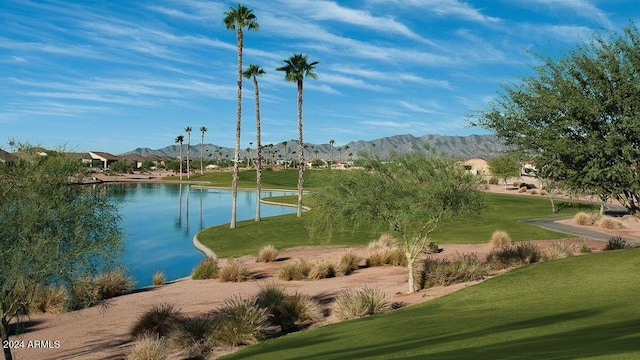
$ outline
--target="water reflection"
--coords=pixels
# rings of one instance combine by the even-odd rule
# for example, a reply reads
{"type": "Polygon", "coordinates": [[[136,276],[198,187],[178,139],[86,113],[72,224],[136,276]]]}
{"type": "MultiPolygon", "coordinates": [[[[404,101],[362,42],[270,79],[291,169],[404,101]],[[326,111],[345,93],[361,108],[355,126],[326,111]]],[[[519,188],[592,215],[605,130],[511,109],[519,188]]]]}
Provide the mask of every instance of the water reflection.
{"type": "MultiPolygon", "coordinates": [[[[164,272],[169,280],[188,276],[195,265],[202,259],[203,255],[192,246],[192,239],[195,234],[204,228],[229,222],[231,215],[231,191],[203,188],[185,184],[134,183],[115,183],[117,184],[102,185],[119,205],[125,231],[125,252],[123,261],[137,281],[137,287],[151,285],[151,276],[156,269],[164,272]],[[189,208],[192,196],[196,196],[199,206],[195,209],[189,208]]],[[[238,220],[254,219],[256,199],[255,191],[243,191],[238,193],[237,214],[238,220]]],[[[265,217],[296,212],[293,208],[264,205],[262,207],[265,217]]],[[[283,195],[284,192],[267,192],[262,192],[263,197],[283,195]]]]}

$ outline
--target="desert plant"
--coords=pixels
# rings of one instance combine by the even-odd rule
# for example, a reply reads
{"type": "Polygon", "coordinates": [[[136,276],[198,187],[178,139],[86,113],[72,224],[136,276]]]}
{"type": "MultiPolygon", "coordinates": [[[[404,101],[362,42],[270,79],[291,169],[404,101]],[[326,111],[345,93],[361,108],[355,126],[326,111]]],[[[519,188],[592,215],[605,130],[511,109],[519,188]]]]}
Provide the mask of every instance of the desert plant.
{"type": "Polygon", "coordinates": [[[595,226],[606,229],[620,229],[624,227],[622,223],[618,220],[612,217],[608,216],[601,216],[594,224],[595,226]]]}
{"type": "Polygon", "coordinates": [[[165,337],[178,325],[183,318],[179,310],[175,309],[173,305],[165,303],[153,306],[141,316],[138,319],[133,325],[130,331],[130,335],[135,339],[140,337],[146,334],[155,335],[159,337],[165,337]]]}
{"type": "Polygon", "coordinates": [[[518,189],[518,193],[523,193],[528,191],[526,190],[528,190],[526,186],[523,186],[518,189]]]}
{"type": "Polygon", "coordinates": [[[123,270],[118,269],[108,271],[93,278],[86,276],[79,277],[73,283],[71,290],[69,307],[74,309],[92,306],[106,299],[125,294],[134,286],[135,282],[131,277],[127,276],[123,270]]]}
{"type": "Polygon", "coordinates": [[[565,258],[575,255],[577,251],[576,246],[566,242],[558,241],[552,243],[547,247],[542,250],[542,259],[546,261],[565,258]]]}
{"type": "Polygon", "coordinates": [[[340,276],[347,275],[351,273],[359,268],[359,263],[361,259],[359,255],[352,251],[348,251],[341,255],[335,268],[336,276],[340,276]]]}
{"type": "Polygon", "coordinates": [[[179,322],[172,331],[168,334],[168,344],[169,348],[180,353],[183,358],[192,359],[196,359],[205,358],[211,352],[213,345],[210,339],[212,335],[215,324],[213,318],[209,316],[199,316],[201,317],[185,318],[179,322]]]}
{"type": "Polygon", "coordinates": [[[373,241],[368,244],[368,249],[369,251],[393,247],[397,247],[399,245],[398,244],[396,240],[392,235],[388,234],[382,234],[378,239],[378,240],[373,241]]]}
{"type": "Polygon", "coordinates": [[[211,314],[215,319],[215,324],[212,337],[213,341],[218,344],[228,346],[250,345],[256,343],[264,337],[268,318],[267,309],[262,307],[258,306],[255,299],[250,299],[246,300],[239,297],[227,298],[219,309],[211,314]]]}
{"type": "Polygon", "coordinates": [[[491,177],[488,181],[489,184],[492,185],[498,185],[499,183],[499,179],[494,177],[491,177]]]}
{"type": "Polygon", "coordinates": [[[300,322],[309,321],[314,322],[320,320],[323,316],[322,311],[318,302],[311,298],[310,296],[298,293],[296,293],[293,295],[288,297],[289,305],[293,312],[296,322],[300,322]]]}
{"type": "Polygon", "coordinates": [[[266,308],[270,316],[268,320],[272,325],[281,326],[282,331],[286,332],[294,328],[295,320],[295,315],[291,306],[290,305],[288,297],[283,288],[275,284],[268,284],[263,287],[261,287],[255,298],[256,303],[259,307],[266,308]]]}
{"type": "Polygon", "coordinates": [[[155,287],[156,286],[164,285],[166,281],[166,276],[163,271],[157,270],[155,270],[153,275],[152,278],[152,283],[155,287]]]}
{"type": "Polygon", "coordinates": [[[218,273],[219,269],[218,267],[218,263],[216,259],[207,257],[200,262],[194,269],[190,277],[195,280],[213,279],[218,277],[218,273]]]}
{"type": "Polygon", "coordinates": [[[291,261],[288,261],[278,270],[277,277],[282,280],[288,281],[297,280],[304,280],[308,278],[309,273],[311,269],[309,262],[303,259],[299,258],[291,261]]]}
{"type": "Polygon", "coordinates": [[[313,262],[312,261],[308,275],[308,279],[312,279],[315,280],[327,278],[335,277],[336,272],[333,264],[325,260],[317,260],[313,262]]]}
{"type": "Polygon", "coordinates": [[[614,250],[630,248],[632,247],[630,243],[629,243],[623,238],[619,236],[614,236],[608,240],[607,245],[606,245],[604,250],[614,250]]]}
{"type": "Polygon", "coordinates": [[[504,248],[492,250],[487,257],[487,262],[493,267],[497,269],[501,269],[513,266],[523,265],[537,262],[540,260],[541,256],[539,248],[535,244],[527,243],[518,243],[504,248]]]}
{"type": "Polygon", "coordinates": [[[230,258],[220,269],[218,275],[220,281],[225,282],[239,282],[244,281],[250,278],[250,273],[246,265],[241,261],[237,259],[230,258]]]}
{"type": "Polygon", "coordinates": [[[530,192],[531,195],[537,195],[538,193],[538,191],[534,189],[533,188],[530,192]]]}
{"type": "Polygon", "coordinates": [[[134,341],[130,352],[125,359],[130,360],[163,360],[168,358],[167,351],[166,340],[158,335],[146,334],[134,341]]]}
{"type": "Polygon", "coordinates": [[[548,192],[545,190],[541,190],[540,193],[541,196],[545,196],[548,195],[548,192]]]}
{"type": "Polygon", "coordinates": [[[262,248],[259,252],[257,259],[258,262],[273,262],[276,260],[278,253],[277,249],[274,246],[270,245],[266,245],[266,246],[262,248]]]}
{"type": "Polygon", "coordinates": [[[573,218],[575,222],[579,225],[594,225],[595,222],[600,218],[600,214],[598,213],[593,212],[589,213],[585,212],[578,212],[573,218]]]}
{"type": "Polygon", "coordinates": [[[580,250],[579,248],[580,253],[591,253],[592,251],[592,250],[586,243],[582,243],[580,246],[580,250]]]}
{"type": "Polygon", "coordinates": [[[392,305],[385,293],[379,289],[365,287],[361,289],[348,289],[341,292],[336,298],[334,306],[334,314],[341,320],[346,320],[384,313],[392,309],[392,305]]]}
{"type": "Polygon", "coordinates": [[[440,259],[427,258],[424,262],[421,277],[421,287],[426,288],[439,285],[446,286],[462,282],[480,280],[489,275],[489,266],[478,259],[477,255],[473,254],[467,254],[458,257],[451,261],[444,259],[440,259]]]}
{"type": "Polygon", "coordinates": [[[395,239],[390,235],[384,233],[379,239],[368,244],[367,266],[383,266],[387,265],[396,266],[402,266],[406,265],[406,256],[404,252],[400,247],[395,239]]]}
{"type": "Polygon", "coordinates": [[[512,241],[510,237],[507,232],[499,230],[497,231],[496,231],[492,234],[490,242],[491,242],[491,247],[494,249],[501,249],[507,247],[511,245],[512,241]]]}
{"type": "Polygon", "coordinates": [[[441,252],[440,251],[440,249],[437,243],[433,242],[429,242],[427,245],[427,249],[426,252],[429,253],[433,254],[441,252]]]}
{"type": "Polygon", "coordinates": [[[38,312],[56,314],[63,312],[67,303],[68,299],[67,291],[62,287],[48,285],[50,286],[44,286],[37,289],[33,300],[30,305],[30,310],[33,312],[38,312]]]}

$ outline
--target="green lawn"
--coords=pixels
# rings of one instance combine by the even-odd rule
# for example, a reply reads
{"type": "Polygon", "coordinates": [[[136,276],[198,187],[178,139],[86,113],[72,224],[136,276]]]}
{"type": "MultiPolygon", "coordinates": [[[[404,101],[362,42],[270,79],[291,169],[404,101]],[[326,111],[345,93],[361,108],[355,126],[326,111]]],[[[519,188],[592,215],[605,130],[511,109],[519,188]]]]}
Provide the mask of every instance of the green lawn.
{"type": "MultiPolygon", "coordinates": [[[[261,179],[263,189],[297,189],[298,169],[278,170],[271,171],[263,169],[261,179]]],[[[204,181],[209,182],[211,186],[220,187],[231,187],[232,179],[232,171],[220,171],[218,172],[209,172],[202,175],[192,175],[189,180],[192,181],[204,181]]],[[[320,170],[306,170],[304,177],[304,183],[305,189],[309,190],[322,185],[323,181],[322,178],[328,172],[320,170]]],[[[256,174],[255,170],[245,170],[239,172],[238,188],[255,188],[256,184],[256,174]]],[[[178,180],[177,176],[164,178],[164,180],[178,180]]],[[[183,175],[183,181],[187,179],[183,175]]]]}
{"type": "Polygon", "coordinates": [[[313,329],[266,341],[226,357],[225,359],[385,359],[393,358],[414,359],[573,359],[581,358],[640,359],[640,249],[613,251],[536,264],[513,270],[477,285],[437,299],[386,314],[313,329]]]}
{"type": "MultiPolygon", "coordinates": [[[[533,196],[518,196],[487,193],[486,206],[479,214],[445,219],[433,234],[432,240],[440,244],[449,243],[475,243],[488,242],[494,230],[506,230],[515,241],[565,238],[569,236],[519,222],[519,220],[545,217],[571,216],[579,211],[597,209],[595,205],[577,203],[561,202],[563,209],[558,213],[552,215],[549,201],[545,198],[533,196]]],[[[265,244],[270,244],[280,249],[298,246],[325,245],[364,245],[381,235],[367,229],[352,231],[336,232],[331,239],[311,239],[306,224],[311,213],[305,213],[302,218],[296,218],[295,214],[263,219],[263,221],[257,223],[252,220],[238,222],[236,230],[231,230],[227,224],[206,229],[198,234],[199,240],[214,251],[220,257],[256,254],[265,244]]],[[[269,199],[295,204],[295,196],[285,197],[269,199]]],[[[312,206],[312,198],[304,202],[312,206]]]]}

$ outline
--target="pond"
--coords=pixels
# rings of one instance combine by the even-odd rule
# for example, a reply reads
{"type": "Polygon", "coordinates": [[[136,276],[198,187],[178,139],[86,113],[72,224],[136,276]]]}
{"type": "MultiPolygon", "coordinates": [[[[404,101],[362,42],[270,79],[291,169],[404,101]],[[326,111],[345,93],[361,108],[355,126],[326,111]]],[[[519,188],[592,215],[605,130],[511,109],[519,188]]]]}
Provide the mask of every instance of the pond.
{"type": "MultiPolygon", "coordinates": [[[[164,272],[168,281],[188,276],[199,261],[205,256],[193,246],[192,241],[195,234],[205,228],[230,222],[232,197],[231,190],[213,189],[185,184],[141,183],[114,183],[106,185],[109,193],[119,206],[125,237],[125,250],[122,261],[136,281],[136,288],[151,285],[152,274],[157,270],[164,272]]],[[[255,191],[238,191],[237,204],[237,221],[255,218],[256,196],[255,191]]],[[[262,217],[281,215],[295,212],[295,208],[261,204],[261,213],[262,217]]],[[[283,191],[262,191],[262,197],[278,196],[288,194],[283,191]]]]}

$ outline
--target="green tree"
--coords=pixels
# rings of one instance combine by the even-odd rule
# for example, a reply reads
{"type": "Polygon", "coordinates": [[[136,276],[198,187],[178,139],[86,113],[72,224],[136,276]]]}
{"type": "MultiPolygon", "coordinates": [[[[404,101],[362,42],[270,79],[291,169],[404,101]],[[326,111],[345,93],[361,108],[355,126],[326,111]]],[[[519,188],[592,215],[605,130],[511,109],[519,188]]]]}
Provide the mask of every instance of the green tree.
{"type": "Polygon", "coordinates": [[[227,29],[236,31],[238,62],[237,69],[238,73],[237,78],[237,85],[238,89],[237,98],[237,112],[236,135],[232,184],[232,207],[230,227],[232,229],[236,228],[237,185],[239,174],[240,141],[241,121],[242,87],[243,70],[242,65],[243,37],[243,27],[252,30],[258,30],[259,25],[253,11],[239,4],[237,8],[230,8],[225,14],[223,22],[227,29]]]}
{"type": "MultiPolygon", "coordinates": [[[[258,76],[263,76],[266,72],[256,64],[250,64],[247,70],[244,71],[243,76],[248,79],[252,79],[253,81],[255,95],[256,121],[256,138],[257,152],[256,175],[256,191],[258,201],[261,198],[261,183],[262,161],[261,131],[259,86],[257,79],[258,76]]],[[[255,221],[260,221],[261,219],[260,209],[261,205],[257,200],[256,207],[255,221]]]]}
{"type": "Polygon", "coordinates": [[[519,83],[504,86],[503,91],[488,109],[473,115],[472,124],[491,130],[508,145],[524,151],[535,160],[544,178],[552,180],[567,190],[584,194],[598,195],[602,198],[615,197],[633,214],[640,214],[640,173],[638,169],[640,162],[640,70],[640,34],[635,25],[631,24],[623,30],[622,34],[612,32],[605,36],[594,36],[590,42],[579,45],[556,60],[550,57],[539,56],[542,65],[534,67],[535,75],[523,77],[519,83]]]}
{"type": "Polygon", "coordinates": [[[179,167],[180,180],[182,180],[182,172],[183,174],[182,167],[183,162],[182,153],[182,149],[184,140],[184,136],[182,135],[178,135],[175,140],[176,141],[174,142],[179,144],[179,162],[180,160],[179,167]]]}
{"type": "Polygon", "coordinates": [[[318,61],[308,62],[308,56],[300,53],[292,55],[289,59],[283,60],[286,65],[275,70],[285,72],[285,80],[291,82],[297,82],[297,111],[298,115],[299,159],[298,195],[297,208],[297,217],[302,217],[303,186],[303,177],[305,168],[303,146],[303,122],[302,113],[303,91],[303,82],[305,77],[309,77],[313,79],[317,79],[317,74],[312,71],[319,62],[318,61]]]}
{"type": "Polygon", "coordinates": [[[200,127],[201,135],[200,154],[200,173],[201,175],[204,173],[203,170],[204,169],[203,164],[204,153],[203,149],[205,133],[209,130],[204,126],[202,126],[200,127]]]}
{"type": "Polygon", "coordinates": [[[482,194],[479,190],[481,179],[465,172],[454,159],[428,156],[423,152],[415,152],[404,155],[393,154],[387,163],[368,155],[367,160],[372,170],[356,170],[332,172],[328,179],[325,187],[316,191],[312,195],[316,201],[310,225],[311,234],[315,237],[330,237],[334,229],[352,229],[365,228],[392,233],[402,240],[408,265],[408,292],[414,292],[414,263],[418,256],[424,251],[430,235],[438,226],[443,217],[452,214],[479,209],[482,203],[482,194]]]}
{"type": "MultiPolygon", "coordinates": [[[[37,290],[50,285],[71,287],[75,279],[85,275],[92,275],[114,265],[122,250],[122,235],[117,208],[102,191],[92,191],[85,187],[70,184],[70,180],[78,183],[82,181],[81,165],[75,160],[57,153],[50,153],[43,157],[35,154],[26,160],[17,160],[12,164],[0,164],[0,282],[0,332],[3,345],[9,340],[9,324],[13,322],[19,325],[29,313],[29,309],[37,290]]],[[[3,346],[5,359],[12,359],[11,348],[3,346]]],[[[23,152],[29,156],[30,149],[22,145],[23,152]]]]}
{"type": "Polygon", "coordinates": [[[190,145],[191,137],[192,127],[188,126],[185,128],[185,132],[186,132],[188,136],[187,147],[186,163],[187,169],[187,177],[189,180],[190,176],[190,145]]]}
{"type": "Polygon", "coordinates": [[[122,174],[126,173],[130,173],[133,171],[135,164],[133,161],[120,160],[115,162],[110,165],[109,170],[113,172],[122,174]]]}
{"type": "Polygon", "coordinates": [[[520,161],[513,156],[509,155],[503,155],[490,159],[488,162],[489,168],[491,175],[503,180],[505,188],[507,188],[507,182],[509,178],[514,177],[518,177],[521,172],[521,165],[520,161]]]}

